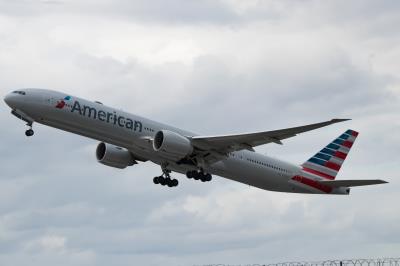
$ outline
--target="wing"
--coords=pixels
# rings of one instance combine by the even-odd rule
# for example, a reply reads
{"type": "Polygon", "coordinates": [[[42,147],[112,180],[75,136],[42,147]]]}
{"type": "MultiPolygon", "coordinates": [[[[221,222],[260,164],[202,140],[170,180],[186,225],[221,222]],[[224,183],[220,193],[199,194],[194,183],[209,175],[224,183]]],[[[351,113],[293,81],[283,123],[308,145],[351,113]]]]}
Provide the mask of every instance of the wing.
{"type": "Polygon", "coordinates": [[[214,157],[223,156],[230,152],[242,150],[244,149],[253,150],[253,147],[270,143],[282,144],[281,140],[293,137],[301,133],[324,127],[332,124],[349,120],[350,119],[331,119],[333,120],[308,125],[296,127],[277,130],[243,134],[219,136],[196,136],[191,138],[193,145],[197,148],[205,152],[205,154],[214,155],[214,157]]]}
{"type": "Polygon", "coordinates": [[[326,185],[333,188],[344,187],[351,187],[360,186],[371,185],[382,184],[389,183],[383,180],[330,180],[324,181],[326,180],[323,181],[317,181],[320,183],[324,185],[326,185]]]}

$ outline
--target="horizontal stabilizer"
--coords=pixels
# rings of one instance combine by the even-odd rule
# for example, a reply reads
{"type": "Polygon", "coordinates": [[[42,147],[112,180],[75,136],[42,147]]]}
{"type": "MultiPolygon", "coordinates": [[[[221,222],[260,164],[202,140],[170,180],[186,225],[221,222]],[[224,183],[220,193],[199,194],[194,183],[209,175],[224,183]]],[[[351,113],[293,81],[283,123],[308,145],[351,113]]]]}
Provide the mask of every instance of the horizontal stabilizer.
{"type": "Polygon", "coordinates": [[[318,183],[334,188],[343,187],[352,187],[359,186],[372,185],[389,183],[383,180],[324,180],[322,181],[318,181],[318,183]]]}

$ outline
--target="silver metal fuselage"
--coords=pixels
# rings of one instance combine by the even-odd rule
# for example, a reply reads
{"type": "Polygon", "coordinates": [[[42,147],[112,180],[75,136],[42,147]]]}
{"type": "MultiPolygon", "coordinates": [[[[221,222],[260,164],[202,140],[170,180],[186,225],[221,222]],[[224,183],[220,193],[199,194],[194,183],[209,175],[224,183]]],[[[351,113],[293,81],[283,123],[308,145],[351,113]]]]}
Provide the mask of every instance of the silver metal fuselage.
{"type": "MultiPolygon", "coordinates": [[[[177,164],[172,161],[166,161],[153,147],[151,140],[159,130],[169,130],[188,137],[196,136],[196,134],[129,113],[95,102],[72,96],[70,100],[65,100],[65,105],[61,108],[55,108],[58,102],[69,95],[51,90],[35,89],[25,89],[26,95],[9,94],[5,97],[5,101],[12,109],[22,113],[27,117],[38,123],[53,127],[118,146],[128,149],[133,155],[153,162],[160,165],[167,162],[170,170],[185,174],[186,172],[197,168],[193,166],[184,164],[177,164]],[[73,109],[74,101],[78,101],[81,107],[87,106],[85,115],[73,109]],[[127,127],[128,121],[140,122],[140,128],[133,129],[127,127]]],[[[246,150],[230,153],[225,159],[210,165],[205,165],[204,170],[209,173],[267,190],[298,193],[324,193],[310,187],[304,186],[292,181],[292,177],[300,173],[302,167],[246,150]]]]}

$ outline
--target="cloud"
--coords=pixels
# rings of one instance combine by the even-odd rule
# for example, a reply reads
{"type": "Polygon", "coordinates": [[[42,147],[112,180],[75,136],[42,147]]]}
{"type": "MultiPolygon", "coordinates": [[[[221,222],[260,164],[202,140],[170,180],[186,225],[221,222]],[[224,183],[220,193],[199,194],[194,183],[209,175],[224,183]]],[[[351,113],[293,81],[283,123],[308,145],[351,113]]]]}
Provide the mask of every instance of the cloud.
{"type": "Polygon", "coordinates": [[[393,256],[399,248],[399,216],[393,203],[398,201],[399,104],[400,100],[399,65],[395,59],[400,55],[395,32],[398,16],[397,2],[389,1],[368,4],[360,1],[323,3],[315,1],[160,1],[58,1],[2,1],[0,5],[0,91],[2,95],[18,87],[42,87],[64,91],[70,94],[94,100],[202,134],[223,134],[282,128],[338,117],[353,118],[352,121],[298,136],[285,142],[283,146],[267,145],[256,150],[299,164],[350,126],[361,133],[338,178],[384,178],[391,182],[387,185],[352,190],[351,197],[329,197],[285,194],[264,191],[217,177],[205,185],[176,174],[181,186],[173,189],[152,185],[152,177],[160,174],[160,168],[148,162],[121,171],[98,164],[95,159],[95,141],[36,124],[34,138],[24,137],[25,123],[11,116],[5,104],[0,105],[1,136],[0,219],[0,263],[7,265],[125,265],[134,263],[148,265],[176,265],[216,263],[266,263],[276,261],[354,257],[393,256]]]}
{"type": "Polygon", "coordinates": [[[41,16],[45,15],[49,12],[73,14],[78,13],[99,16],[106,18],[128,20],[149,22],[152,23],[161,21],[165,23],[225,23],[236,19],[236,14],[222,1],[183,1],[175,0],[166,2],[164,1],[154,1],[150,3],[146,1],[128,1],[124,0],[112,1],[107,0],[95,1],[90,0],[82,2],[83,1],[29,1],[20,0],[12,2],[4,2],[0,3],[4,14],[10,14],[20,16],[41,16]]]}
{"type": "Polygon", "coordinates": [[[26,248],[27,250],[37,252],[38,250],[41,251],[51,251],[64,252],[65,248],[66,238],[62,236],[52,235],[48,235],[40,238],[34,241],[27,243],[26,248]]]}

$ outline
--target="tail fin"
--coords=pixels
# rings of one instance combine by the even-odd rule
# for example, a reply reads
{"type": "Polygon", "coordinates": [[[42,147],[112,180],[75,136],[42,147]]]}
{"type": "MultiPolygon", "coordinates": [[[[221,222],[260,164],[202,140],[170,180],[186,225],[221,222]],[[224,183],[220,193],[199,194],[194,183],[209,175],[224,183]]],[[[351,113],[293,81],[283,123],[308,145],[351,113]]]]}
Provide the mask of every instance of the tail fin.
{"type": "Polygon", "coordinates": [[[303,171],[326,179],[334,180],[349,152],[354,142],[358,135],[358,132],[349,129],[320,151],[307,161],[302,164],[303,171]]]}

